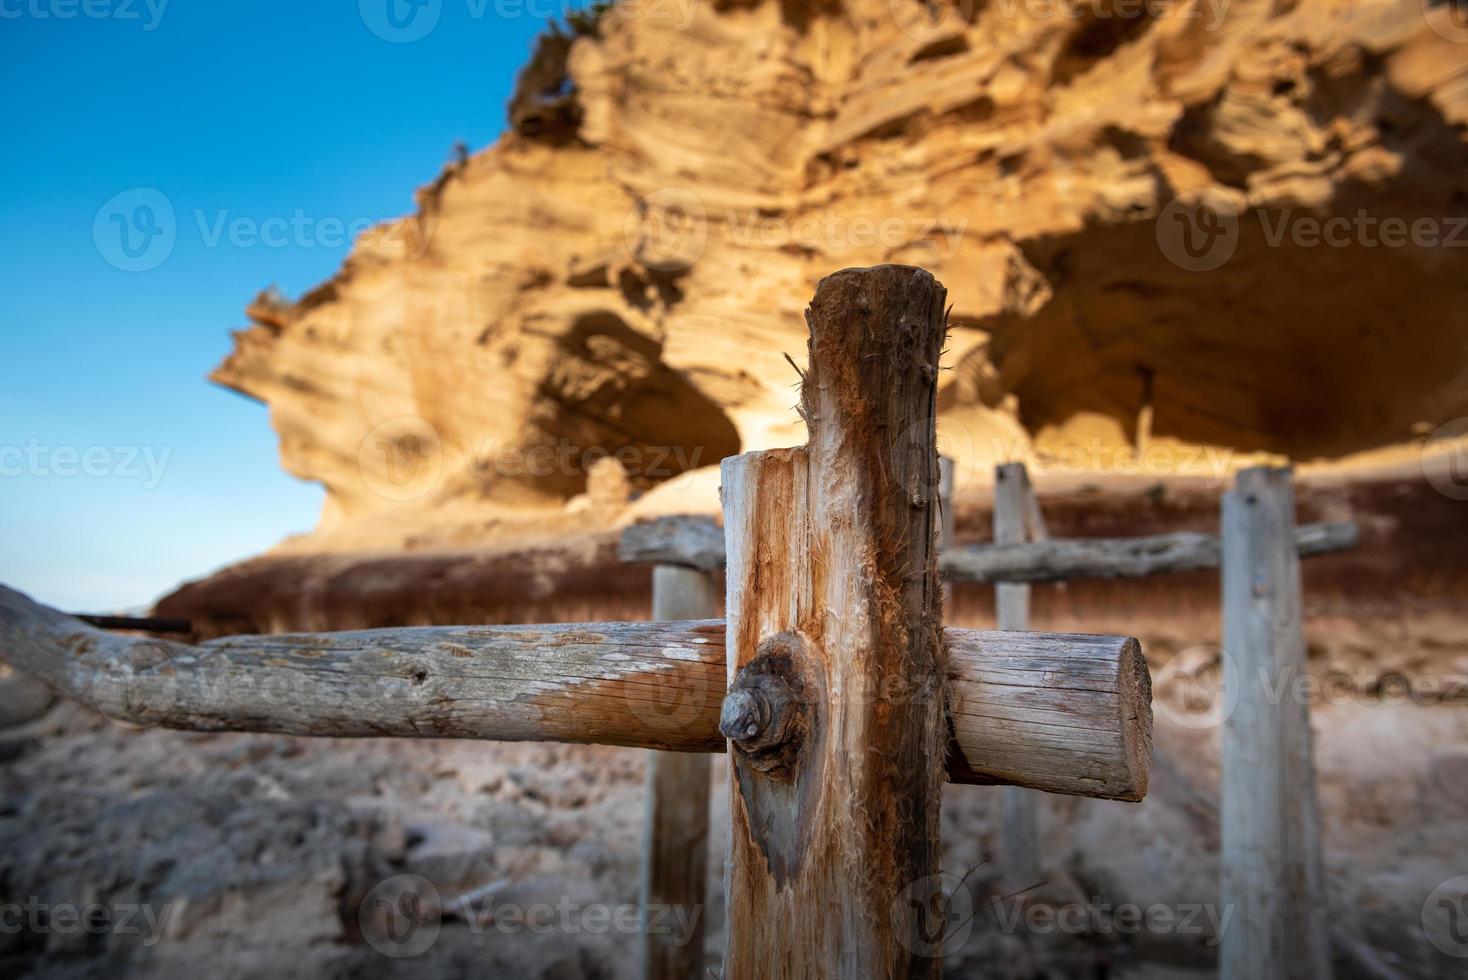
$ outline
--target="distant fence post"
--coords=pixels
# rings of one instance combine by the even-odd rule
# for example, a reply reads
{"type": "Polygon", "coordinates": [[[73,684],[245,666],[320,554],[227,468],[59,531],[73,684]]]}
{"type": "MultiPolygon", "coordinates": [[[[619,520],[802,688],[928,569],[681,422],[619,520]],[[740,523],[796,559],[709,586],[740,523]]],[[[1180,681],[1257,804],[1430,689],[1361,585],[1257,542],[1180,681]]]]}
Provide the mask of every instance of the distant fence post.
{"type": "Polygon", "coordinates": [[[1294,540],[1294,496],[1289,468],[1254,468],[1239,472],[1235,489],[1224,496],[1222,525],[1223,675],[1226,708],[1222,752],[1222,904],[1234,917],[1221,942],[1220,975],[1226,980],[1329,978],[1331,968],[1308,707],[1297,693],[1306,668],[1302,627],[1299,559],[1294,540]]]}
{"type": "MultiPolygon", "coordinates": [[[[642,980],[698,980],[703,972],[711,756],[700,753],[650,751],[647,756],[640,893],[642,980]],[[692,923],[688,933],[667,926],[674,923],[692,923]]],[[[712,573],[674,565],[658,564],[653,569],[653,619],[660,621],[700,620],[718,617],[721,598],[712,573]]]]}
{"type": "MultiPolygon", "coordinates": [[[[938,538],[940,555],[952,549],[956,544],[956,515],[954,511],[953,499],[955,494],[955,460],[949,456],[939,456],[939,504],[940,510],[938,538]]],[[[942,583],[943,618],[947,621],[952,595],[952,584],[945,579],[942,583]]]]}
{"type": "MultiPolygon", "coordinates": [[[[1007,786],[1002,789],[1003,808],[1001,840],[1001,862],[1005,883],[1012,891],[1028,888],[1040,881],[1037,804],[1036,794],[1017,787],[1007,786]]],[[[1021,462],[996,466],[993,511],[993,540],[996,545],[1021,544],[1029,538],[1032,491],[1025,465],[1021,462]]],[[[1029,630],[1030,585],[1002,582],[995,585],[997,627],[1002,630],[1029,630]]]]}

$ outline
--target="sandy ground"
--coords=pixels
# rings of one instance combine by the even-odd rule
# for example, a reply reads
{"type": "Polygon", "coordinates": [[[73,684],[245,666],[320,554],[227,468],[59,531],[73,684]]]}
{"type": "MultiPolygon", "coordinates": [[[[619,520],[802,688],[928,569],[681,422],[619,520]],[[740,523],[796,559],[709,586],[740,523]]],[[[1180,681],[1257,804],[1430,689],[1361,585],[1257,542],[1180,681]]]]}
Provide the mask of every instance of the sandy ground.
{"type": "MultiPolygon", "coordinates": [[[[635,919],[643,753],[622,749],[445,741],[338,740],[126,729],[63,702],[38,719],[0,732],[0,975],[42,977],[391,977],[620,978],[636,976],[635,919]]],[[[1213,975],[1217,935],[1229,920],[1217,902],[1216,730],[1175,708],[1162,690],[1157,731],[1159,758],[1149,799],[1139,805],[1046,796],[1041,809],[1046,881],[1017,899],[994,863],[998,788],[950,787],[944,805],[945,871],[959,890],[951,934],[941,941],[949,977],[1199,977],[1213,975]]],[[[1467,713],[1460,708],[1349,704],[1316,711],[1337,976],[1462,976],[1468,942],[1455,941],[1438,885],[1468,871],[1467,713]]],[[[707,964],[716,973],[724,936],[720,855],[728,834],[723,759],[715,764],[707,929],[707,964]]]]}

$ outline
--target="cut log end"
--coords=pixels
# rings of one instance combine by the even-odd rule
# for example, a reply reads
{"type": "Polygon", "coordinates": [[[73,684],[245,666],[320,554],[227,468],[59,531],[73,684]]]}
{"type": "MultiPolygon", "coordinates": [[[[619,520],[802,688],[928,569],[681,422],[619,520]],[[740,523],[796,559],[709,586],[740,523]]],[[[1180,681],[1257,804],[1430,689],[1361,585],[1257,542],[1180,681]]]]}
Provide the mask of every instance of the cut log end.
{"type": "Polygon", "coordinates": [[[950,659],[948,692],[952,742],[948,761],[950,781],[971,784],[1006,784],[1071,795],[1134,802],[1145,797],[1150,775],[1152,724],[1150,675],[1138,642],[1131,637],[1072,634],[1048,634],[1017,631],[975,631],[945,630],[950,659]]]}
{"type": "Polygon", "coordinates": [[[1118,661],[1117,682],[1119,721],[1122,743],[1122,753],[1127,775],[1127,787],[1115,798],[1129,802],[1140,802],[1147,793],[1153,756],[1152,741],[1153,734],[1152,689],[1150,672],[1138,641],[1134,638],[1127,638],[1118,661]]]}

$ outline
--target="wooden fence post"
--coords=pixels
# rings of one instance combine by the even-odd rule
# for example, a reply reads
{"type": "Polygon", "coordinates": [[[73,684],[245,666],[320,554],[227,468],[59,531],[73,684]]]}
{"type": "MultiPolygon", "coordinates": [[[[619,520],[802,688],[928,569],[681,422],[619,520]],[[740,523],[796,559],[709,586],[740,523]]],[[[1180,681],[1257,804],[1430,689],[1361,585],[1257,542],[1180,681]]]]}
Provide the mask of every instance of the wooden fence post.
{"type": "MultiPolygon", "coordinates": [[[[1016,787],[1005,787],[1002,791],[1001,868],[1007,888],[1016,891],[1032,887],[1041,881],[1038,838],[1037,798],[1034,794],[1016,787]]],[[[993,511],[993,540],[996,545],[1011,545],[1024,543],[1029,536],[1032,491],[1024,463],[1012,463],[996,466],[993,511]]],[[[1002,630],[1029,630],[1030,584],[1001,583],[995,585],[997,627],[1002,630]]]]}
{"type": "Polygon", "coordinates": [[[939,869],[939,805],[948,735],[944,720],[945,657],[940,637],[940,589],[936,569],[937,464],[934,421],[938,362],[945,331],[945,290],[925,271],[898,265],[841,271],[822,280],[807,314],[811,348],[800,401],[809,434],[807,446],[726,458],[722,467],[726,536],[729,689],[720,728],[731,740],[731,836],[726,877],[729,936],[722,978],[937,978],[942,961],[928,954],[950,924],[945,900],[930,887],[939,869]]]}
{"type": "MultiPolygon", "coordinates": [[[[697,980],[703,973],[704,932],[711,756],[700,753],[649,751],[647,758],[640,895],[641,911],[642,977],[646,980],[697,980]],[[690,922],[688,935],[657,924],[690,922]]],[[[720,600],[713,574],[695,569],[661,564],[653,568],[653,619],[663,621],[711,619],[718,615],[720,600]]]]}
{"type": "Polygon", "coordinates": [[[1222,751],[1222,899],[1224,910],[1233,909],[1233,924],[1221,941],[1220,975],[1227,980],[1330,977],[1330,960],[1308,708],[1298,686],[1306,669],[1302,628],[1299,560],[1294,541],[1294,499],[1290,469],[1255,468],[1239,472],[1235,489],[1224,496],[1222,526],[1223,664],[1226,715],[1222,751]]]}

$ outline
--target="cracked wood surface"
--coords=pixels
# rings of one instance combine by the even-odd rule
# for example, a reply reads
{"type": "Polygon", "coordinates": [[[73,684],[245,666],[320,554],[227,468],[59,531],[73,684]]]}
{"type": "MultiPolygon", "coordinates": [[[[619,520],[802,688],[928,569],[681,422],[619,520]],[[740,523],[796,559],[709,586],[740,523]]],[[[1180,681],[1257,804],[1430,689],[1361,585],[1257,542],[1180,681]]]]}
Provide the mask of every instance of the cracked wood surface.
{"type": "Polygon", "coordinates": [[[944,696],[947,654],[941,639],[941,592],[936,571],[938,471],[934,410],[938,359],[945,334],[945,291],[929,273],[909,266],[843,270],[822,280],[807,312],[811,356],[801,384],[801,410],[810,434],[805,447],[748,454],[724,460],[722,472],[728,560],[727,587],[729,677],[778,675],[799,694],[800,711],[773,753],[754,754],[741,744],[731,750],[731,832],[726,881],[729,931],[723,975],[728,980],[752,978],[937,978],[942,962],[923,941],[945,918],[931,903],[903,901],[912,888],[937,876],[939,814],[947,733],[944,696]]]}
{"type": "MultiPolygon", "coordinates": [[[[0,658],[58,692],[118,721],[189,730],[270,732],[333,737],[393,736],[577,742],[699,752],[725,751],[717,720],[725,688],[725,624],[722,620],[477,627],[417,627],[329,633],[237,636],[194,645],[98,630],[0,585],[0,658]]],[[[1150,739],[1150,712],[1138,717],[1123,693],[1147,682],[1146,668],[1133,640],[1121,637],[949,629],[944,632],[949,652],[950,780],[967,783],[1010,783],[1078,795],[1138,800],[1146,791],[1146,769],[1128,765],[1129,754],[1150,739]]]]}

